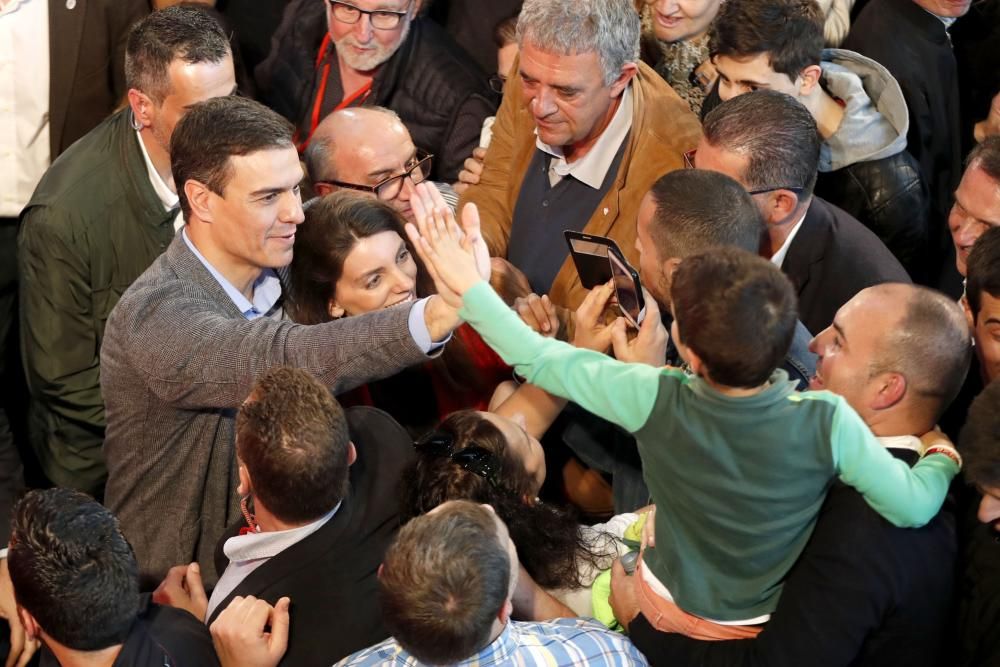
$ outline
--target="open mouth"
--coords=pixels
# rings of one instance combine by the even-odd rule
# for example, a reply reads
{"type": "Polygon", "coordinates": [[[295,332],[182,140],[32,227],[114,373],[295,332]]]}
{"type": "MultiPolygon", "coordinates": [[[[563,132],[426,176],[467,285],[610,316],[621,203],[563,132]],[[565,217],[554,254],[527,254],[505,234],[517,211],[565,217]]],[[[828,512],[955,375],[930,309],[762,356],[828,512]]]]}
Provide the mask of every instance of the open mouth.
{"type": "Polygon", "coordinates": [[[386,305],[387,308],[402,304],[407,303],[413,302],[416,298],[415,292],[412,291],[406,295],[402,298],[386,305]]]}

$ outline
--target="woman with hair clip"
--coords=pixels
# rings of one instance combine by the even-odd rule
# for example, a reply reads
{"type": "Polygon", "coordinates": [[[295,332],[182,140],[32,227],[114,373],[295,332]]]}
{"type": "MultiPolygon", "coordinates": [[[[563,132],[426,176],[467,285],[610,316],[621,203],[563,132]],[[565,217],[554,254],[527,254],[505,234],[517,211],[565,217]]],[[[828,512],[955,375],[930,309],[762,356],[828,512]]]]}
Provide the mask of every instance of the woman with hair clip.
{"type": "MultiPolygon", "coordinates": [[[[305,212],[305,223],[298,228],[290,272],[290,292],[286,310],[294,321],[305,324],[315,324],[399,305],[433,293],[433,283],[420,265],[404,234],[402,218],[391,206],[374,198],[347,191],[338,191],[315,201],[305,212]]],[[[392,377],[368,384],[337,398],[345,405],[372,405],[385,410],[413,434],[422,433],[448,413],[465,408],[486,408],[497,385],[511,377],[511,371],[469,326],[462,325],[439,357],[392,377]]],[[[530,291],[526,281],[508,263],[494,261],[492,284],[511,300],[530,291]]]]}

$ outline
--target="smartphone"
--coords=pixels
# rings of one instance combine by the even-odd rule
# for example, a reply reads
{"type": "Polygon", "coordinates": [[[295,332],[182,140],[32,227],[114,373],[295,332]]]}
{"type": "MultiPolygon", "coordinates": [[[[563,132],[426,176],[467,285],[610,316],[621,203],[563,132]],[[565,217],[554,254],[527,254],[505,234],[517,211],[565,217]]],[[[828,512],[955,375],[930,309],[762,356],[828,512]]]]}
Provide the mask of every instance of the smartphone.
{"type": "Polygon", "coordinates": [[[614,240],[606,237],[585,234],[570,230],[565,230],[564,234],[583,287],[589,290],[608,282],[612,277],[611,269],[608,258],[610,252],[616,252],[619,257],[625,257],[614,240]]]}
{"type": "Polygon", "coordinates": [[[645,316],[646,310],[640,280],[637,272],[622,259],[616,252],[612,251],[608,255],[618,306],[622,314],[633,327],[638,328],[645,316]]]}

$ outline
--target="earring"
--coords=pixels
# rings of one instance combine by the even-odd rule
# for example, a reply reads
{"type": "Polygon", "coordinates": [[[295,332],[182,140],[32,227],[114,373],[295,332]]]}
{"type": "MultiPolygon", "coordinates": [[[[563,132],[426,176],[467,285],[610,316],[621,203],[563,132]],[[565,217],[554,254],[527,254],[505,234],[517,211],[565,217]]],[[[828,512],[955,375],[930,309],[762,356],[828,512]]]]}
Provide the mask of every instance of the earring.
{"type": "Polygon", "coordinates": [[[132,109],[129,109],[129,121],[132,128],[136,131],[141,131],[144,127],[142,123],[138,121],[132,109]]]}

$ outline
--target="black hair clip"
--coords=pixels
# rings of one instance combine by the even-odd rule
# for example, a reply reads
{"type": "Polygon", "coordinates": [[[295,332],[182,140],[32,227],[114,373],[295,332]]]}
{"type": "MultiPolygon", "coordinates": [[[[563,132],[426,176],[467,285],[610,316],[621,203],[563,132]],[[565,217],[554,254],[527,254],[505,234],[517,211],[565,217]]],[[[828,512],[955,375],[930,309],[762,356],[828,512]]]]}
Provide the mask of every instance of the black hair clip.
{"type": "Polygon", "coordinates": [[[446,457],[462,468],[484,479],[494,486],[498,486],[499,462],[497,458],[493,453],[474,443],[458,451],[454,451],[454,436],[450,433],[439,431],[433,431],[414,441],[414,448],[420,453],[434,457],[446,457]]]}

